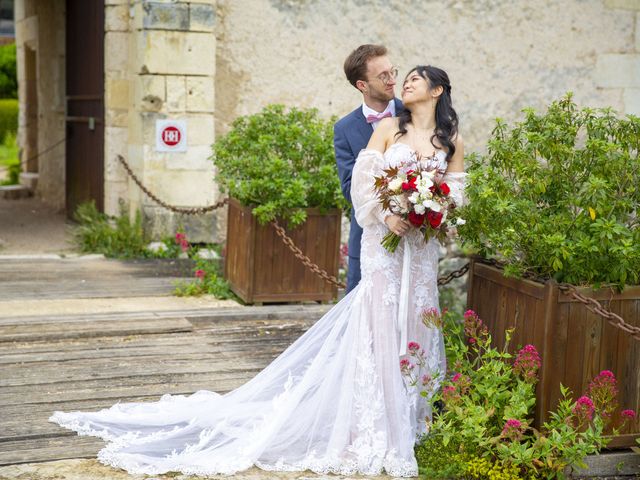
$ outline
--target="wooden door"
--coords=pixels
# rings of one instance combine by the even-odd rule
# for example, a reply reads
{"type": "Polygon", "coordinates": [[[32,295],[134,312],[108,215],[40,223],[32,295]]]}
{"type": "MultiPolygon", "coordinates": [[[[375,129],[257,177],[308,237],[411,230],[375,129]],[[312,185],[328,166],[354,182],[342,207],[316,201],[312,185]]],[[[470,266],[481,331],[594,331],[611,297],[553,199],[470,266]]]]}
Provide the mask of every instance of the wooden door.
{"type": "Polygon", "coordinates": [[[72,216],[78,204],[88,201],[94,200],[99,210],[103,211],[104,182],[104,0],[66,0],[66,198],[66,209],[68,217],[72,216]]]}

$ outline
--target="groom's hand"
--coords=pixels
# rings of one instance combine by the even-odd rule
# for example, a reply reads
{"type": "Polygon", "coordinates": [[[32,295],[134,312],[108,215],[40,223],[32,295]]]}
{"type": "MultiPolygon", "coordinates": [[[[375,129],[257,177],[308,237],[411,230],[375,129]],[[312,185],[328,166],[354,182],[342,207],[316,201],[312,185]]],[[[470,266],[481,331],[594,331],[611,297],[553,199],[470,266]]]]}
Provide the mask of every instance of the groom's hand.
{"type": "Polygon", "coordinates": [[[411,226],[411,224],[398,215],[389,215],[383,220],[391,232],[401,237],[405,235],[411,226]]]}

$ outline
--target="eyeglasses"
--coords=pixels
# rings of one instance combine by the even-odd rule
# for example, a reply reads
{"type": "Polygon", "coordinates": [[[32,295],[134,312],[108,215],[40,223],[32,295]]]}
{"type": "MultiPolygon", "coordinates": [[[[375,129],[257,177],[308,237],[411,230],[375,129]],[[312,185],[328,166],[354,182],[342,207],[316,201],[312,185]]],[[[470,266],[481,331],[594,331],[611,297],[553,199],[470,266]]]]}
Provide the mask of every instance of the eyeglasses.
{"type": "Polygon", "coordinates": [[[382,73],[375,77],[376,78],[380,80],[384,85],[386,85],[397,78],[399,71],[397,67],[393,67],[388,71],[382,72],[382,73]]]}

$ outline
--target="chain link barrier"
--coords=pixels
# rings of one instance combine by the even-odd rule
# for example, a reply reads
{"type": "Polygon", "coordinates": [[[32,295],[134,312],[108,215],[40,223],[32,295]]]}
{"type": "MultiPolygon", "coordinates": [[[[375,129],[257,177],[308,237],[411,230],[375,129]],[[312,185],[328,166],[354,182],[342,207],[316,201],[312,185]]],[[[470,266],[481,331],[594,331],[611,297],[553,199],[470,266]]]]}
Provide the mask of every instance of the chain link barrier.
{"type": "MultiPolygon", "coordinates": [[[[561,283],[557,285],[561,292],[584,304],[588,310],[602,317],[613,326],[627,333],[636,340],[640,340],[640,328],[629,324],[619,315],[606,309],[602,304],[593,298],[584,295],[579,292],[576,286],[566,283],[561,283]]],[[[190,215],[203,214],[220,208],[228,203],[228,197],[215,204],[205,207],[180,208],[168,204],[160,199],[145,187],[122,156],[118,154],[117,158],[130,177],[147,196],[162,207],[175,213],[190,215]]],[[[326,281],[340,288],[346,288],[346,285],[334,276],[322,269],[300,250],[286,233],[285,229],[273,220],[272,225],[283,242],[291,251],[306,267],[326,281]]],[[[439,278],[437,282],[439,286],[445,285],[455,279],[464,276],[469,270],[471,263],[467,263],[459,269],[439,278]]],[[[504,263],[491,259],[478,258],[477,261],[501,268],[504,267],[504,263]]],[[[525,277],[545,284],[545,280],[527,273],[525,277]]],[[[50,147],[46,151],[53,149],[65,139],[63,139],[50,147]]]]}
{"type": "Polygon", "coordinates": [[[146,195],[155,202],[166,209],[175,213],[189,215],[203,214],[220,208],[228,203],[228,197],[212,205],[204,207],[199,207],[183,208],[170,205],[159,198],[145,187],[126,161],[120,154],[116,157],[131,178],[146,195]]]}
{"type": "MultiPolygon", "coordinates": [[[[613,326],[627,333],[634,339],[640,341],[640,327],[629,324],[619,315],[607,309],[599,302],[593,298],[580,293],[575,285],[567,283],[557,283],[558,287],[561,292],[566,295],[585,305],[588,310],[600,316],[613,326]]],[[[475,261],[494,266],[499,268],[503,268],[505,264],[494,259],[488,259],[477,257],[475,261]]],[[[546,280],[530,273],[525,273],[523,276],[528,279],[545,284],[546,280]]]]}
{"type": "MultiPolygon", "coordinates": [[[[220,208],[228,203],[228,197],[222,200],[213,205],[205,207],[182,208],[173,206],[160,199],[147,188],[143,184],[126,161],[122,155],[117,155],[117,159],[131,178],[142,191],[151,199],[162,207],[175,213],[191,215],[202,214],[220,208]]],[[[346,288],[345,283],[341,281],[311,261],[301,250],[286,233],[285,229],[276,222],[278,221],[273,221],[272,224],[277,234],[294,255],[297,258],[309,269],[327,282],[341,288],[346,288]]],[[[466,274],[469,268],[469,263],[458,270],[451,272],[447,276],[438,278],[438,285],[444,285],[456,278],[458,278],[466,274]]]]}

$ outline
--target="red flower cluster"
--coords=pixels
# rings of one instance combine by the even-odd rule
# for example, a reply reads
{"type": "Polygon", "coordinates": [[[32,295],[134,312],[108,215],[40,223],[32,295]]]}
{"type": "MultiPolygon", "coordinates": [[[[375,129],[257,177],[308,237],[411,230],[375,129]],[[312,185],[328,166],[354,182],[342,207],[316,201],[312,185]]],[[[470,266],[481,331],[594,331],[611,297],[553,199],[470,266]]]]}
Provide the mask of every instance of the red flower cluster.
{"type": "Polygon", "coordinates": [[[189,244],[186,237],[186,234],[181,232],[177,232],[175,236],[175,240],[176,244],[180,245],[181,248],[183,252],[187,251],[189,247],[189,244]]]}
{"type": "Polygon", "coordinates": [[[199,269],[195,271],[195,275],[198,279],[202,280],[205,278],[206,274],[205,270],[199,269]]]}
{"type": "Polygon", "coordinates": [[[488,330],[486,326],[476,313],[472,310],[467,310],[464,314],[464,329],[465,335],[469,344],[476,344],[479,338],[486,337],[488,334],[488,330]]]}
{"type": "Polygon", "coordinates": [[[614,374],[608,370],[604,370],[592,380],[587,390],[587,395],[592,399],[596,409],[600,412],[601,416],[605,419],[609,419],[616,408],[618,390],[617,387],[617,381],[614,374]]]}
{"type": "Polygon", "coordinates": [[[518,352],[514,365],[514,371],[523,377],[526,382],[535,383],[537,380],[537,373],[541,365],[541,359],[535,346],[529,344],[524,347],[518,352]]]}
{"type": "Polygon", "coordinates": [[[524,431],[524,424],[520,421],[516,419],[509,419],[505,424],[501,433],[501,437],[513,441],[521,441],[524,431]]]}
{"type": "Polygon", "coordinates": [[[593,401],[587,396],[581,396],[576,402],[572,410],[573,413],[577,418],[580,424],[585,423],[591,420],[595,411],[595,407],[593,401]]]}

